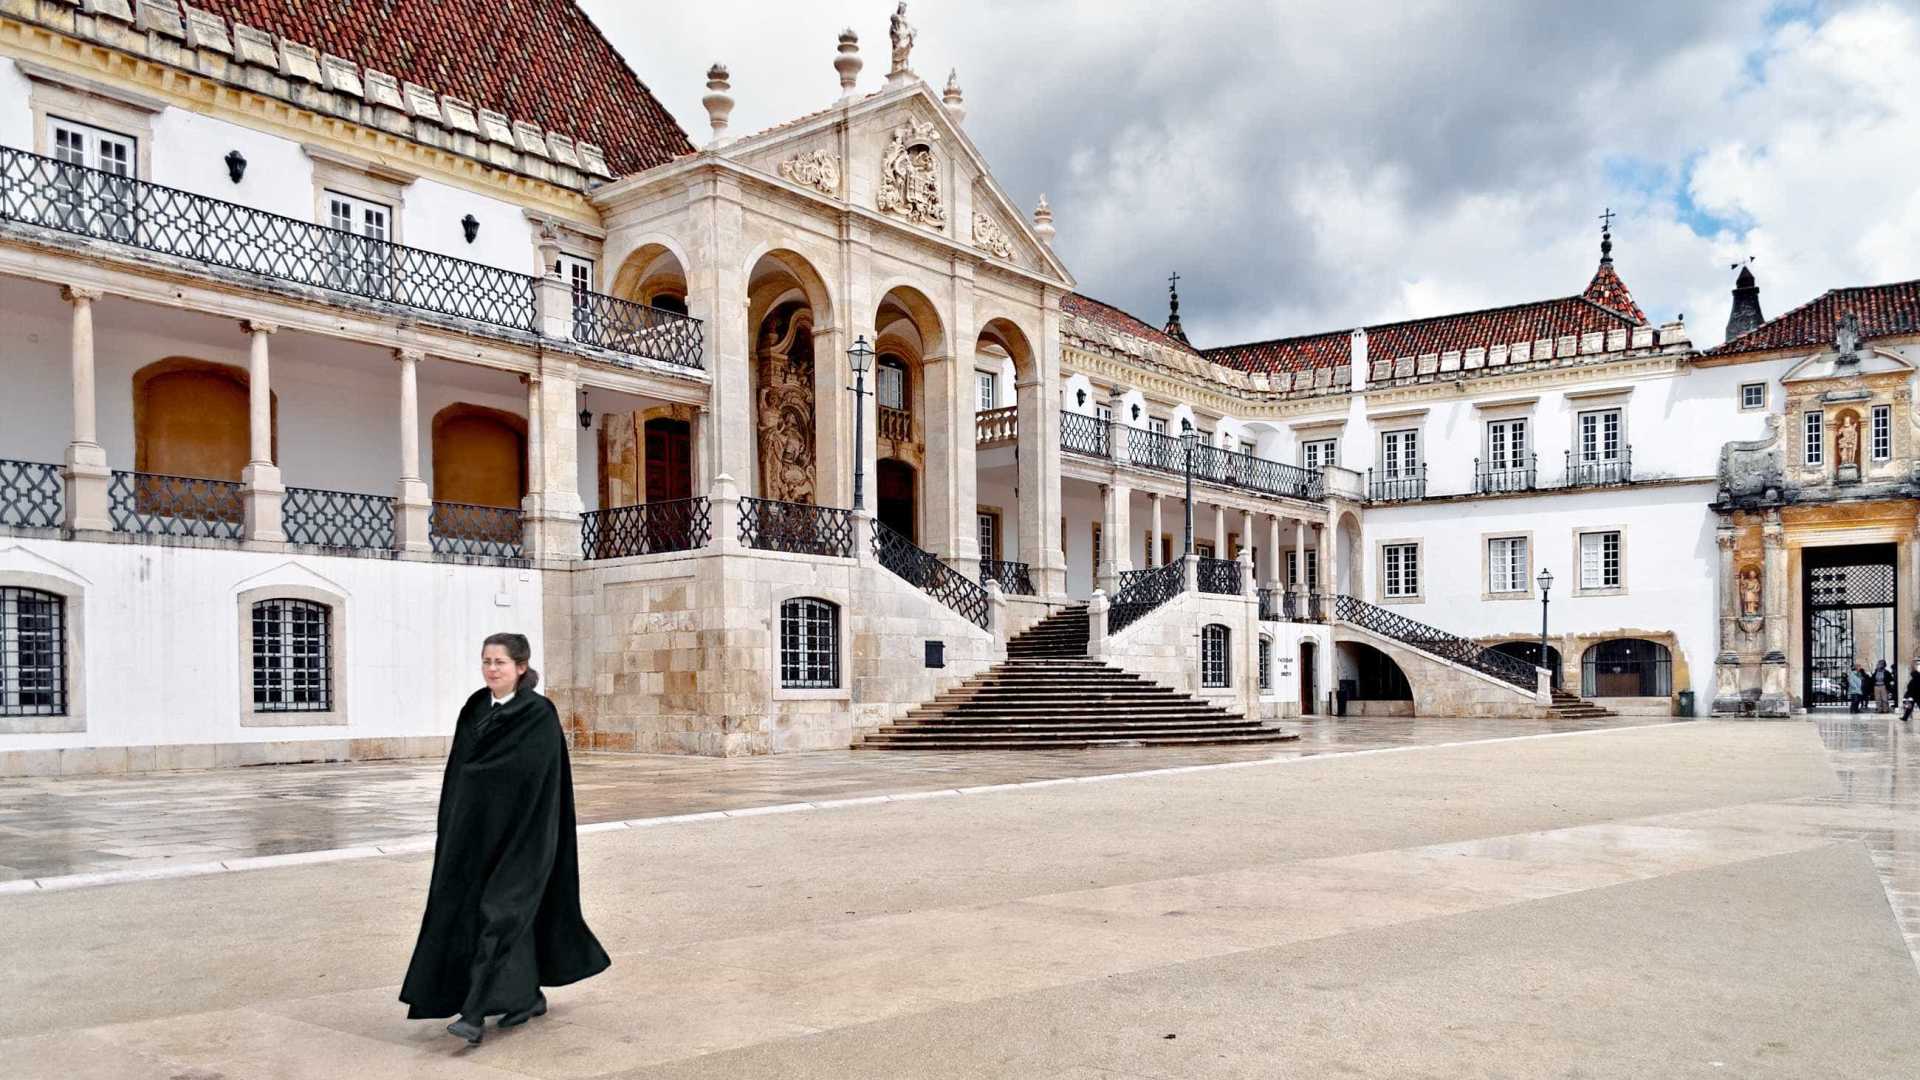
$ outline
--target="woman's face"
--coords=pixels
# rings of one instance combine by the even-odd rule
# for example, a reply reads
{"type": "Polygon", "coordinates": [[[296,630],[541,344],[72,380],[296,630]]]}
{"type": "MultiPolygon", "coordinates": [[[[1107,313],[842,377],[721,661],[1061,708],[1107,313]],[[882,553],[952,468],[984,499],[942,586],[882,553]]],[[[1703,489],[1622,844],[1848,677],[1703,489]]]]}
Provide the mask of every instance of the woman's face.
{"type": "Polygon", "coordinates": [[[495,698],[503,698],[515,690],[519,676],[526,671],[526,665],[514,662],[509,656],[505,647],[497,644],[484,646],[481,662],[483,679],[495,698]]]}

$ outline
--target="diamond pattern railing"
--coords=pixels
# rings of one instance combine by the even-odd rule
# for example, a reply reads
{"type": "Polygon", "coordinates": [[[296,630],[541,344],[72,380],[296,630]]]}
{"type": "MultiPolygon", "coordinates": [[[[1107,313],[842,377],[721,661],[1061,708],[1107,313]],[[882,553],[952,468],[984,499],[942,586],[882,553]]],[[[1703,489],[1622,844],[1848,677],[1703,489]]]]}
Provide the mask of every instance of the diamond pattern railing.
{"type": "Polygon", "coordinates": [[[1196,583],[1197,591],[1221,595],[1240,595],[1242,591],[1242,578],[1240,565],[1237,560],[1198,556],[1196,583]]]}
{"type": "Polygon", "coordinates": [[[851,510],[742,496],[739,503],[739,541],[747,546],[756,549],[844,558],[854,557],[854,536],[851,510]]]}
{"type": "Polygon", "coordinates": [[[1063,409],[1060,415],[1060,445],[1062,450],[1104,458],[1109,452],[1109,423],[1096,417],[1063,409]]]}
{"type": "Polygon", "coordinates": [[[1182,560],[1177,559],[1159,567],[1121,573],[1116,591],[1108,613],[1108,633],[1117,633],[1180,594],[1186,588],[1182,560]]]}
{"type": "Polygon", "coordinates": [[[1483,647],[1473,641],[1416,621],[1348,595],[1342,594],[1334,596],[1334,618],[1403,643],[1417,650],[1473,669],[1532,692],[1538,684],[1535,665],[1503,653],[1483,647]]]}
{"type": "Polygon", "coordinates": [[[109,519],[114,530],[139,534],[238,540],[244,537],[244,507],[241,484],[234,482],[154,474],[114,471],[109,482],[109,519]]]}
{"type": "Polygon", "coordinates": [[[997,581],[1005,593],[1011,595],[1035,595],[1035,590],[1031,579],[1029,564],[1022,562],[981,559],[980,582],[983,586],[989,581],[997,581]]]}
{"type": "Polygon", "coordinates": [[[920,589],[980,627],[988,628],[991,616],[990,599],[985,588],[949,566],[931,553],[925,551],[885,524],[874,521],[872,547],[876,559],[883,567],[920,589]]]}
{"type": "Polygon", "coordinates": [[[515,559],[524,558],[524,535],[522,513],[520,509],[439,501],[432,503],[429,521],[431,550],[441,554],[515,559]]]}
{"type": "Polygon", "coordinates": [[[60,466],[42,463],[0,459],[0,526],[27,528],[58,528],[64,524],[64,477],[60,466]]]}
{"type": "Polygon", "coordinates": [[[320,489],[287,487],[282,504],[282,526],[289,542],[343,550],[376,550],[392,552],[396,537],[393,497],[320,489]]]}
{"type": "Polygon", "coordinates": [[[711,539],[711,520],[709,503],[706,496],[618,507],[586,512],[582,517],[583,557],[588,560],[610,559],[629,556],[693,550],[705,547],[711,539]]]}
{"type": "Polygon", "coordinates": [[[572,338],[587,344],[697,369],[703,367],[701,323],[697,318],[593,292],[575,291],[572,338]]]}

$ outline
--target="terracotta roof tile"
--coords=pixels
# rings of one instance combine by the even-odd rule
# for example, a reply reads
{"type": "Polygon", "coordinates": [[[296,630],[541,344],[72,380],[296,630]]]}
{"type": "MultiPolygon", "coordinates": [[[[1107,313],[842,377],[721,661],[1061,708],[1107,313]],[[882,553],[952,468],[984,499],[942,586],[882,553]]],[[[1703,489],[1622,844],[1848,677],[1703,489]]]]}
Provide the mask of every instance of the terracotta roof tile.
{"type": "Polygon", "coordinates": [[[1898,334],[1920,334],[1920,279],[1886,284],[1834,289],[1710,350],[1706,355],[1726,355],[1831,344],[1838,321],[1851,312],[1858,320],[1862,340],[1898,334]]]}
{"type": "Polygon", "coordinates": [[[1648,321],[1644,313],[1635,302],[1625,284],[1615,271],[1610,259],[1604,259],[1583,294],[1583,298],[1614,311],[1628,316],[1638,323],[1644,324],[1648,321]]]}
{"type": "Polygon", "coordinates": [[[195,0],[193,6],[479,105],[604,148],[609,167],[617,176],[642,171],[694,151],[687,135],[573,0],[195,0]]]}
{"type": "Polygon", "coordinates": [[[1077,293],[1068,293],[1062,298],[1062,312],[1069,316],[1081,316],[1112,330],[1131,335],[1177,351],[1198,355],[1198,351],[1189,344],[1172,337],[1161,330],[1113,306],[1077,293]]]}

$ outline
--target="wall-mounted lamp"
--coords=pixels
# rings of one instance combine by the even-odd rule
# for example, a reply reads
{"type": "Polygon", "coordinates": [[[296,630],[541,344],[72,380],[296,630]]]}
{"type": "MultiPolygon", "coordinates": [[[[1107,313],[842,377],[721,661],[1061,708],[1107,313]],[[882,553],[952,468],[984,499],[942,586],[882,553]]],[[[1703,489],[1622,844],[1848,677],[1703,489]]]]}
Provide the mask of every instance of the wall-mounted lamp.
{"type": "Polygon", "coordinates": [[[231,181],[236,184],[241,182],[248,164],[247,159],[237,149],[228,151],[224,158],[231,181]]]}
{"type": "Polygon", "coordinates": [[[1076,391],[1076,401],[1079,406],[1085,406],[1087,395],[1086,389],[1082,388],[1076,391]]]}
{"type": "Polygon", "coordinates": [[[1191,433],[1193,429],[1190,419],[1183,418],[1181,422],[1181,428],[1183,435],[1191,433]]]}
{"type": "Polygon", "coordinates": [[[460,223],[462,227],[466,241],[471,244],[476,240],[480,225],[479,220],[470,213],[462,218],[460,223]]]}
{"type": "Polygon", "coordinates": [[[1131,416],[1133,420],[1138,421],[1141,416],[1142,408],[1140,404],[1136,403],[1131,406],[1131,416]]]}

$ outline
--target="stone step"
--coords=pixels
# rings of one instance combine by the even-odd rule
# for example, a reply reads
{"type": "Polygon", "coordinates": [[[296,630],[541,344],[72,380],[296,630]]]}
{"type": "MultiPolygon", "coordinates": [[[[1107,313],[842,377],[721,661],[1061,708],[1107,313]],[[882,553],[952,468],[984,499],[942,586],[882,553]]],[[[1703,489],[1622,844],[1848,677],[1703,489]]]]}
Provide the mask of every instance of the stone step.
{"type": "Polygon", "coordinates": [[[1295,741],[1299,735],[1275,731],[1244,735],[1236,734],[1206,734],[1190,736],[1118,737],[1093,737],[1034,738],[993,736],[977,738],[936,737],[895,740],[883,735],[870,735],[855,745],[855,749],[887,750],[1014,750],[1082,749],[1105,746],[1250,745],[1295,741]]]}

